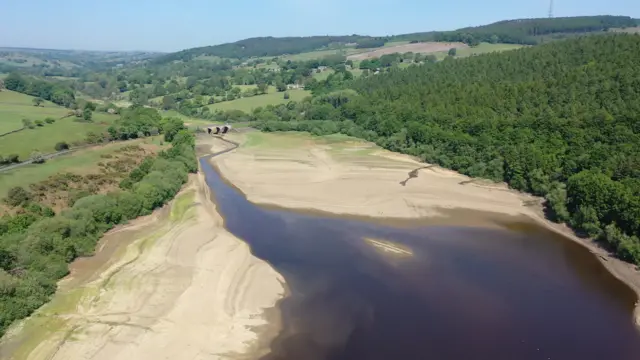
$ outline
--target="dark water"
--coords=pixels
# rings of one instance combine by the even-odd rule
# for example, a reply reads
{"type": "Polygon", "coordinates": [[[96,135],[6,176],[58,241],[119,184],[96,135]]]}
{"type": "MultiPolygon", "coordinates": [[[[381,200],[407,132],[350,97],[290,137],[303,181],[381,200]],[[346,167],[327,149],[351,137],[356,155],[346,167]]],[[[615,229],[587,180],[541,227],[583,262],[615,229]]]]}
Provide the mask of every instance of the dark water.
{"type": "Polygon", "coordinates": [[[201,165],[229,231],[249,243],[254,255],[269,262],[285,277],[291,293],[280,304],[284,329],[272,344],[272,351],[265,359],[305,360],[310,359],[515,359],[640,360],[640,334],[633,326],[631,312],[636,298],[633,292],[605,271],[599,262],[585,249],[551,232],[523,222],[511,221],[495,228],[480,228],[430,225],[423,222],[415,226],[396,227],[349,219],[327,218],[279,209],[268,209],[251,204],[237,190],[226,184],[206,160],[201,159],[201,165]],[[386,254],[365,242],[362,237],[390,240],[411,249],[414,256],[403,257],[386,254]]]}

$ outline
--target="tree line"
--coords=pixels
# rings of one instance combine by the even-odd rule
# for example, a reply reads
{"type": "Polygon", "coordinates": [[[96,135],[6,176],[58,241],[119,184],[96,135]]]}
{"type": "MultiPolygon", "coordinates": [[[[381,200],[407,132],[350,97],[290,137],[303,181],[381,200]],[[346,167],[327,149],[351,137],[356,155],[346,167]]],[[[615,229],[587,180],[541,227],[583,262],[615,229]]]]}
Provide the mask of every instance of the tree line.
{"type": "Polygon", "coordinates": [[[353,43],[370,38],[366,36],[352,35],[348,36],[321,36],[299,37],[284,37],[280,38],[272,37],[259,37],[246,39],[232,43],[189,49],[163,56],[153,60],[154,63],[166,63],[174,61],[188,61],[194,58],[202,55],[229,58],[243,59],[254,57],[277,56],[287,54],[297,54],[305,52],[312,51],[325,47],[329,47],[333,44],[340,45],[349,43],[353,43]]]}
{"type": "Polygon", "coordinates": [[[4,85],[6,89],[26,94],[49,101],[62,106],[68,107],[75,102],[74,92],[69,88],[56,83],[50,82],[32,77],[24,76],[15,72],[8,75],[4,80],[4,85]]]}
{"type": "Polygon", "coordinates": [[[162,152],[156,157],[149,157],[121,183],[121,189],[105,194],[88,195],[75,200],[72,207],[56,214],[51,209],[36,202],[28,191],[20,187],[11,189],[4,202],[18,210],[12,215],[6,215],[0,218],[0,310],[0,336],[15,320],[24,318],[46,302],[55,291],[57,281],[68,273],[68,263],[77,257],[91,255],[98,240],[107,230],[140,216],[150,214],[153,210],[166,204],[180,189],[187,180],[188,173],[197,171],[197,161],[195,155],[195,140],[192,134],[182,127],[174,126],[170,133],[165,133],[165,138],[171,140],[171,148],[162,152]]]}
{"type": "Polygon", "coordinates": [[[420,157],[423,161],[449,168],[470,176],[507,182],[512,188],[544,197],[549,214],[554,220],[570,223],[580,234],[599,238],[623,259],[640,265],[640,100],[640,35],[613,34],[584,37],[501,53],[495,53],[457,60],[449,58],[437,63],[428,63],[403,70],[394,69],[376,76],[330,84],[330,89],[318,89],[313,98],[303,102],[256,110],[252,115],[258,127],[266,131],[294,130],[309,131],[318,135],[340,132],[372,141],[387,149],[420,157]]]}

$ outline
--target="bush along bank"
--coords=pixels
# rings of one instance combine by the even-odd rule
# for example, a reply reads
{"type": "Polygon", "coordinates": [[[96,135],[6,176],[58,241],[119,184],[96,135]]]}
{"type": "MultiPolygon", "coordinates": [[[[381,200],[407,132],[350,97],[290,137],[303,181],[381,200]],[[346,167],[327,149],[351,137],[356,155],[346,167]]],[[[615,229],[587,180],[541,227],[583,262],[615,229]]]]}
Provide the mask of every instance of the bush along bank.
{"type": "Polygon", "coordinates": [[[20,214],[0,221],[0,336],[16,320],[24,318],[48,301],[56,289],[56,282],[68,273],[68,264],[77,257],[92,255],[97,241],[110,229],[137,217],[150,214],[154,210],[164,205],[174,197],[188,178],[188,173],[197,171],[197,162],[195,154],[195,138],[186,130],[181,130],[172,138],[172,147],[160,153],[156,158],[145,160],[120,190],[105,194],[91,195],[78,199],[72,207],[57,215],[47,208],[35,203],[25,203],[20,214]]]}

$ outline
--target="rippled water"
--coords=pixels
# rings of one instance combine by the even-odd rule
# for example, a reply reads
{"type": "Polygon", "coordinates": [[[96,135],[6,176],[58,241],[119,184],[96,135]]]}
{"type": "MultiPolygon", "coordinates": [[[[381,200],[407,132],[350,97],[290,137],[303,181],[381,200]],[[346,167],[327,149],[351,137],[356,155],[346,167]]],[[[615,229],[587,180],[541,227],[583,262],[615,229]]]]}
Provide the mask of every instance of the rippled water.
{"type": "Polygon", "coordinates": [[[451,212],[452,218],[416,221],[411,224],[382,224],[371,221],[322,216],[250,204],[242,194],[223,180],[203,157],[201,165],[228,230],[249,244],[254,255],[271,263],[285,278],[291,294],[281,302],[283,330],[272,344],[272,352],[264,359],[510,359],[640,360],[640,334],[633,325],[631,314],[636,295],[606,271],[593,255],[578,245],[538,226],[515,220],[486,221],[487,227],[440,226],[439,223],[471,224],[470,212],[451,212]],[[395,242],[413,251],[413,256],[385,253],[363,240],[367,237],[395,242]]]}

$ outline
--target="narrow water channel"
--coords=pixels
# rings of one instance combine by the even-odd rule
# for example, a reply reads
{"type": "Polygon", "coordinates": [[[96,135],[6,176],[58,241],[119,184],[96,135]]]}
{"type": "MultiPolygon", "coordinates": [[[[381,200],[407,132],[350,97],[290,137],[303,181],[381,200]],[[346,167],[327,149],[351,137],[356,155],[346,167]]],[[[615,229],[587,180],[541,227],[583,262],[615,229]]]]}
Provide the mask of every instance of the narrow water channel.
{"type": "MultiPolygon", "coordinates": [[[[449,360],[490,359],[517,359],[640,360],[640,334],[633,325],[631,313],[636,298],[634,293],[611,275],[586,249],[547,230],[531,224],[515,221],[489,227],[439,226],[437,222],[417,221],[412,225],[394,226],[368,221],[311,215],[288,210],[256,206],[223,180],[204,156],[200,162],[227,229],[250,245],[254,255],[269,262],[285,277],[291,294],[279,303],[282,313],[283,329],[272,344],[272,352],[264,358],[269,360],[360,359],[445,359],[449,360]],[[411,251],[413,255],[386,253],[366,242],[364,238],[392,241],[411,251]]],[[[464,213],[452,213],[458,223],[465,224],[464,213]]]]}

